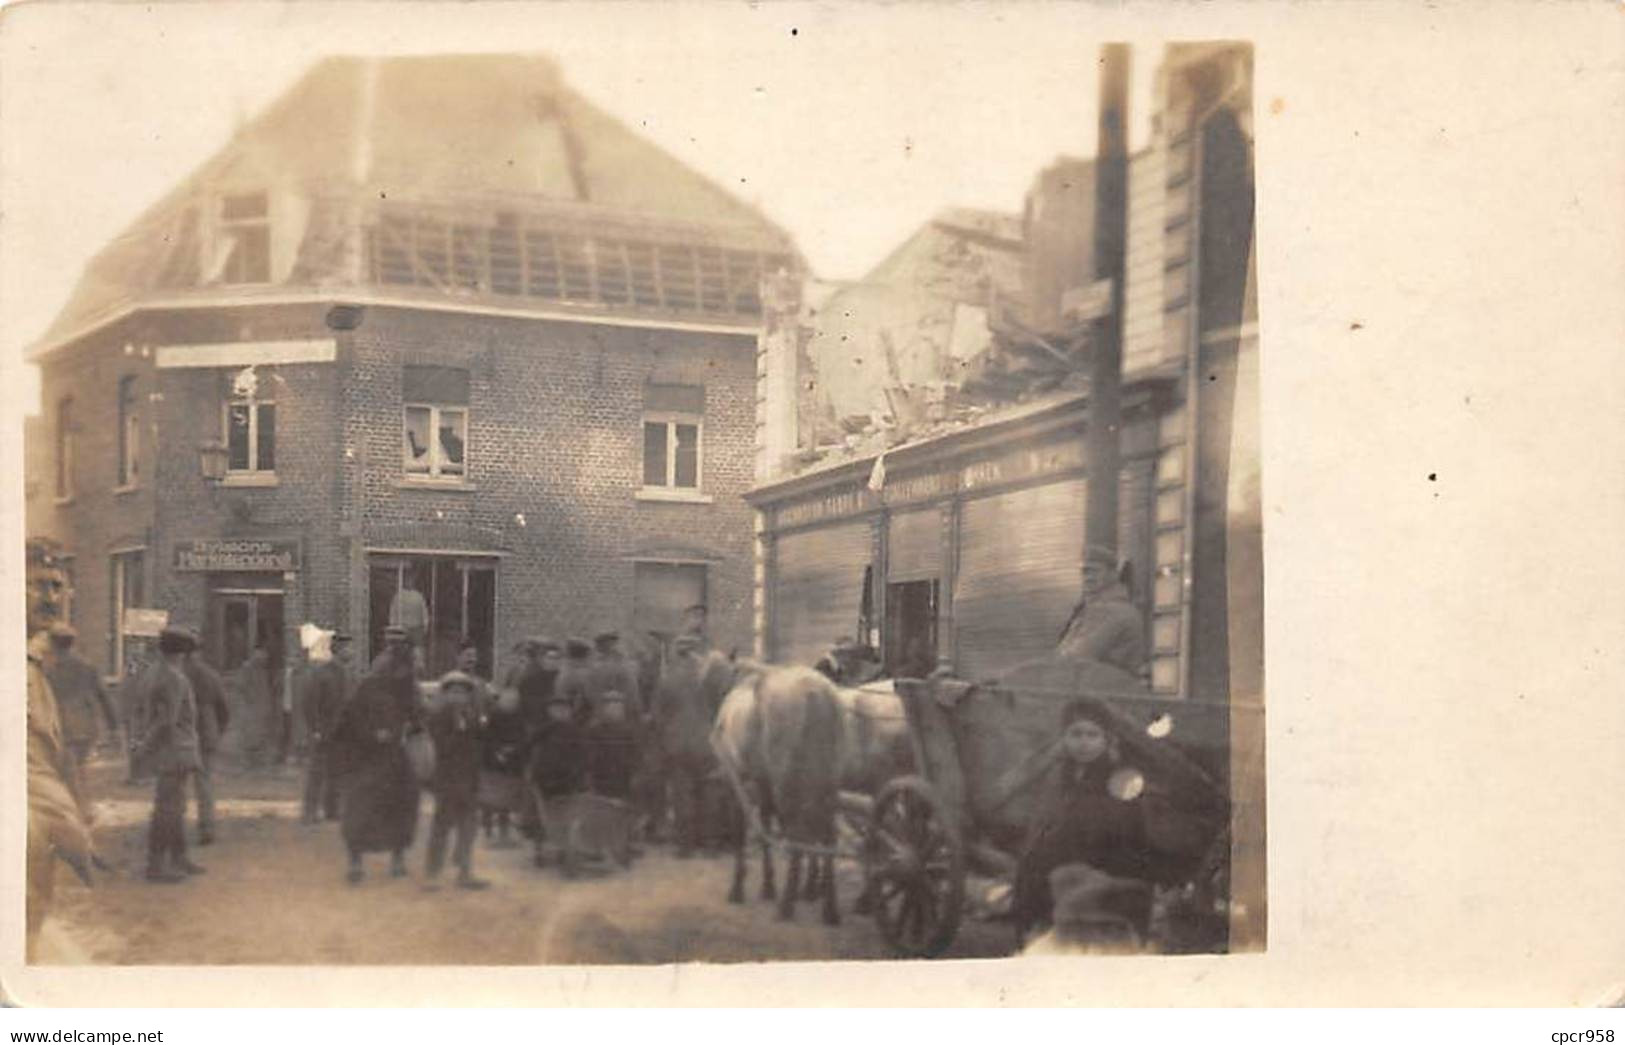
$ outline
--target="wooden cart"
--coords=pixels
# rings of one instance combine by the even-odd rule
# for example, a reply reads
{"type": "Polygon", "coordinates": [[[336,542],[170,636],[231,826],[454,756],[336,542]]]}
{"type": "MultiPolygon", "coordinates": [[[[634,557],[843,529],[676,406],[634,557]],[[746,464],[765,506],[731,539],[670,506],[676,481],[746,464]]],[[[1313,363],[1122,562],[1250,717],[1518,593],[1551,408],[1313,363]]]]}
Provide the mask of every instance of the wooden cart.
{"type": "Polygon", "coordinates": [[[1063,688],[1039,689],[973,685],[950,679],[896,681],[909,724],[918,772],[889,781],[874,797],[842,793],[842,811],[863,831],[862,858],[876,925],[899,955],[925,957],[943,954],[955,938],[965,906],[968,873],[1008,880],[1014,876],[1016,858],[1035,813],[1038,787],[1056,754],[1060,710],[1069,699],[1094,701],[1113,725],[1122,758],[1143,790],[1135,800],[1145,802],[1155,884],[1222,897],[1228,854],[1228,705],[1157,699],[1141,692],[1090,688],[1088,678],[1074,678],[1063,688]]]}

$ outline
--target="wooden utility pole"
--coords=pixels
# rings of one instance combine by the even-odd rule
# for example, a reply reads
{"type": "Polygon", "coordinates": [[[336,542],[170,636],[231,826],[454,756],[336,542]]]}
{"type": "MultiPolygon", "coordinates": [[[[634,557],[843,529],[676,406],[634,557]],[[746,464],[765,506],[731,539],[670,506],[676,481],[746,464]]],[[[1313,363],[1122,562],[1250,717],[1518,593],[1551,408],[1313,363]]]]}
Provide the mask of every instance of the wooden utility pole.
{"type": "Polygon", "coordinates": [[[1085,448],[1088,480],[1085,525],[1085,546],[1117,551],[1120,453],[1122,342],[1128,185],[1127,142],[1131,56],[1129,44],[1104,44],[1100,57],[1098,137],[1095,174],[1094,279],[1111,281],[1111,308],[1093,323],[1090,342],[1090,380],[1085,448]]]}

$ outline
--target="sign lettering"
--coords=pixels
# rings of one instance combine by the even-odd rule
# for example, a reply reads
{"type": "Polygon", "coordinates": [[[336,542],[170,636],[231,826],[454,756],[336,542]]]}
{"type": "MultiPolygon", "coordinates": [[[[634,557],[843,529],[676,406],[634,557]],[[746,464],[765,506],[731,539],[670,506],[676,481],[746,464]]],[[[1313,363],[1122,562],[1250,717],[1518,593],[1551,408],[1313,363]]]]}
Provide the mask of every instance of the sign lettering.
{"type": "Polygon", "coordinates": [[[182,572],[297,572],[300,567],[300,544],[298,540],[274,539],[205,539],[176,543],[174,555],[174,570],[182,572]]]}

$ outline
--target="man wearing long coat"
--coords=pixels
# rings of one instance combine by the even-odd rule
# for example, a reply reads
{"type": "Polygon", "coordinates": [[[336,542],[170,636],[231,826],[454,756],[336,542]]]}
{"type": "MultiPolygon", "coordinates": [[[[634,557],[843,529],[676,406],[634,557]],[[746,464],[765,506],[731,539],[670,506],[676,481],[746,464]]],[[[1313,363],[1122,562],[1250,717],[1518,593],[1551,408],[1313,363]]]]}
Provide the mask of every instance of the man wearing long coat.
{"type": "Polygon", "coordinates": [[[145,708],[145,727],[138,745],[139,760],[156,774],[156,788],[148,838],[147,880],[171,884],[203,870],[188,859],[184,829],[188,778],[201,767],[198,733],[198,716],[194,692],[184,670],[184,658],[196,646],[192,635],[183,628],[166,628],[159,637],[160,660],[146,669],[136,684],[141,705],[145,708]]]}
{"type": "Polygon", "coordinates": [[[312,823],[322,817],[332,821],[338,819],[340,806],[338,781],[334,768],[333,739],[351,688],[349,664],[351,636],[337,632],[331,639],[331,658],[311,666],[305,677],[300,709],[311,744],[307,765],[302,815],[303,822],[312,823]]]}
{"type": "Polygon", "coordinates": [[[404,853],[412,844],[418,817],[419,789],[404,748],[406,735],[422,727],[413,665],[407,661],[403,669],[368,673],[340,712],[332,739],[340,776],[342,832],[349,856],[348,882],[359,883],[364,877],[363,854],[384,851],[391,853],[391,875],[398,877],[407,874],[404,853]]]}
{"type": "Polygon", "coordinates": [[[214,841],[215,813],[212,773],[221,744],[221,739],[230,722],[230,712],[222,678],[194,649],[185,659],[184,671],[193,689],[197,708],[200,766],[194,777],[199,845],[209,845],[214,841]]]}

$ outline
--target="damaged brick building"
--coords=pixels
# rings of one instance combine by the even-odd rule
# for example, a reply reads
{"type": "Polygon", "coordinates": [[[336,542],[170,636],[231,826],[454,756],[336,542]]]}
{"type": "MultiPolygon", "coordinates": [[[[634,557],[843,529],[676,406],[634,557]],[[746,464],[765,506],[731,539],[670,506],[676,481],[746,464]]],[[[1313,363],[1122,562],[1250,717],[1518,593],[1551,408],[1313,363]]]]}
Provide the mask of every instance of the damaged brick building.
{"type": "Polygon", "coordinates": [[[30,355],[42,369],[43,416],[36,426],[28,533],[57,540],[71,558],[77,623],[86,655],[118,674],[128,611],[152,607],[204,630],[211,659],[228,670],[259,645],[281,657],[302,621],[352,630],[369,656],[406,585],[425,598],[429,668],[445,670],[461,637],[474,638],[488,674],[509,643],[527,634],[573,635],[611,627],[673,628],[683,605],[707,602],[718,642],[747,643],[751,624],[750,487],[761,274],[801,266],[787,234],[569,89],[550,62],[526,55],[327,59],[93,260],[59,319],[30,355]]]}

